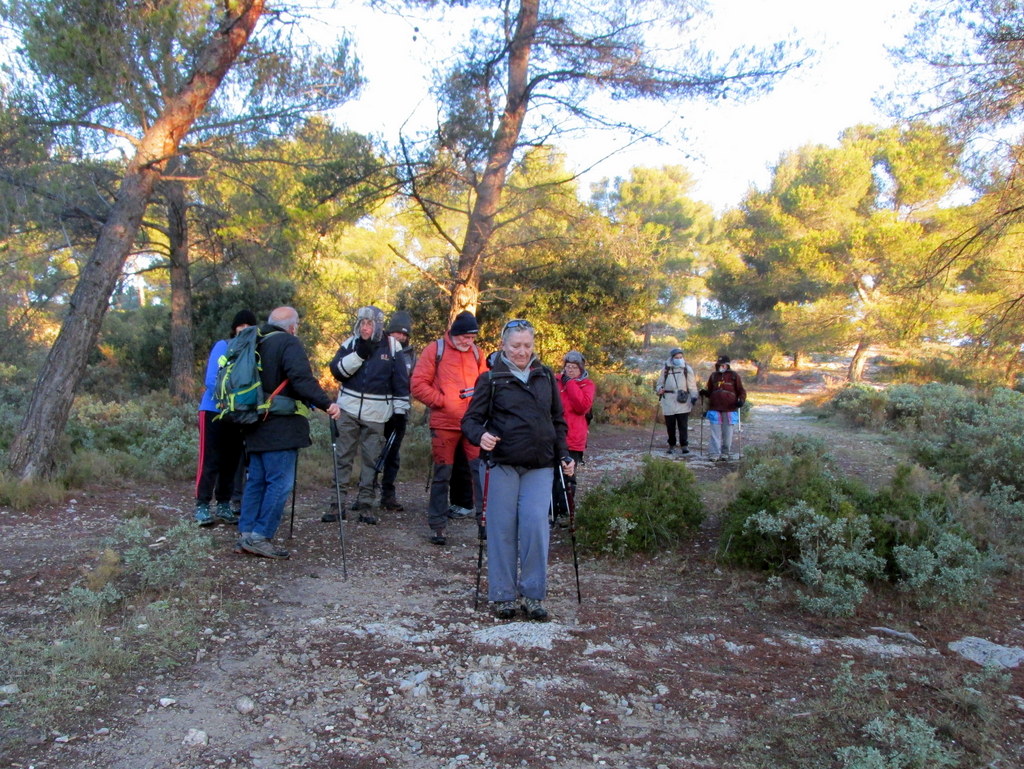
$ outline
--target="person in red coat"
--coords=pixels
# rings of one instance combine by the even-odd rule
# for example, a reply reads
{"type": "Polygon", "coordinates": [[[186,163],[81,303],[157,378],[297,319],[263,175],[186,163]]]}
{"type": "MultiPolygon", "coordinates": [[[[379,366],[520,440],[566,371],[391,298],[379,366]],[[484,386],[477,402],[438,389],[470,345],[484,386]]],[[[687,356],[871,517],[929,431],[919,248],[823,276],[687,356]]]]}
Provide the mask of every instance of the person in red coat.
{"type": "Polygon", "coordinates": [[[460,448],[471,469],[474,504],[478,521],[481,514],[482,495],[479,487],[479,449],[462,434],[461,420],[468,408],[477,378],[487,369],[485,359],[475,342],[479,329],[475,316],[467,310],[456,316],[446,335],[425,347],[412,373],[411,394],[429,408],[433,469],[426,521],[431,531],[430,541],[437,545],[446,545],[446,526],[449,515],[449,489],[456,450],[460,448]]]}
{"type": "MultiPolygon", "coordinates": [[[[579,351],[570,351],[563,357],[563,368],[558,380],[559,389],[565,418],[568,428],[566,441],[570,456],[578,467],[584,463],[584,455],[587,445],[591,413],[596,393],[596,387],[587,370],[584,356],[579,351]]],[[[554,505],[554,520],[560,525],[566,525],[568,512],[566,505],[570,498],[574,498],[576,487],[576,476],[565,476],[565,488],[563,492],[560,477],[556,474],[554,481],[553,497],[554,505]]]]}

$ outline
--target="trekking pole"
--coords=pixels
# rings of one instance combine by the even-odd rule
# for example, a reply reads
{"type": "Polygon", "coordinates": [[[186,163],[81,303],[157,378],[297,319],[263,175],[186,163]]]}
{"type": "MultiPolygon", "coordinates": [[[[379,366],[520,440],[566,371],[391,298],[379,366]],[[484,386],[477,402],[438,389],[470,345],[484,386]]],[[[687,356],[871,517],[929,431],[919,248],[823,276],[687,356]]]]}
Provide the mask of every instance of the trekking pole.
{"type": "Polygon", "coordinates": [[[347,570],[344,527],[344,522],[346,518],[344,504],[340,486],[337,463],[337,444],[339,437],[339,430],[335,419],[329,417],[334,474],[334,481],[336,492],[336,499],[338,507],[339,536],[341,547],[343,574],[343,579],[347,580],[347,570]]]}
{"type": "Polygon", "coordinates": [[[486,516],[489,485],[489,479],[491,467],[489,458],[485,464],[485,470],[482,494],[481,513],[478,530],[478,556],[475,588],[474,605],[474,610],[478,609],[483,560],[486,525],[486,516]]]}
{"type": "Polygon", "coordinates": [[[658,410],[660,406],[660,402],[661,396],[659,396],[658,402],[656,405],[653,420],[651,437],[648,452],[649,457],[653,450],[653,445],[656,431],[657,427],[657,420],[658,410]]]}
{"type": "Polygon", "coordinates": [[[289,530],[288,539],[292,539],[293,535],[295,515],[296,494],[298,471],[298,452],[296,458],[292,492],[291,497],[291,512],[289,530]]]}
{"type": "Polygon", "coordinates": [[[558,468],[559,476],[565,501],[569,516],[569,527],[576,584],[578,604],[582,603],[575,532],[575,504],[574,495],[569,495],[561,462],[558,462],[558,468]]]}
{"type": "Polygon", "coordinates": [[[385,442],[374,464],[374,473],[373,488],[375,492],[378,487],[378,477],[383,470],[391,450],[395,442],[397,430],[393,430],[385,442]]]}
{"type": "Polygon", "coordinates": [[[700,419],[699,446],[699,456],[703,457],[703,428],[706,410],[705,409],[703,396],[701,396],[700,401],[701,410],[700,419]]]}

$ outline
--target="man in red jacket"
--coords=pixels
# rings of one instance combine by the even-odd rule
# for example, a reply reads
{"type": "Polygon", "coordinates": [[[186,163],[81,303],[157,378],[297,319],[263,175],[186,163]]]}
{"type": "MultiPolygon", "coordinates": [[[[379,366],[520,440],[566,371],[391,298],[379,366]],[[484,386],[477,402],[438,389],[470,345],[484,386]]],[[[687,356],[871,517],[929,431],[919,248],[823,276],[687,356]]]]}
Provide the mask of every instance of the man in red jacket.
{"type": "Polygon", "coordinates": [[[471,470],[474,502],[478,519],[481,513],[482,496],[479,486],[479,447],[473,445],[461,433],[461,420],[469,405],[472,389],[479,375],[486,370],[486,361],[474,341],[479,329],[474,314],[465,311],[457,315],[445,336],[427,345],[414,368],[411,379],[411,394],[430,409],[430,423],[432,442],[432,456],[434,469],[427,514],[432,544],[446,545],[446,526],[449,514],[448,495],[456,449],[461,446],[471,470]]]}

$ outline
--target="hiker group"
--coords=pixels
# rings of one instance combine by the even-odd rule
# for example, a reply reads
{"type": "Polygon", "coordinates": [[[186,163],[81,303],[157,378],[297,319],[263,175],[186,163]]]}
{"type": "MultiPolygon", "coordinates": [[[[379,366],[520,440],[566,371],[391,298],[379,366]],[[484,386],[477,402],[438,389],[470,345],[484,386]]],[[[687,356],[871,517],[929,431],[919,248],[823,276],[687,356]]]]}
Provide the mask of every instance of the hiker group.
{"type": "MultiPolygon", "coordinates": [[[[238,526],[235,552],[285,559],[291,554],[274,542],[290,495],[293,503],[299,449],[311,445],[308,415],[312,407],[330,416],[335,493],[320,520],[338,524],[344,564],[344,522],[352,512],[360,524],[377,525],[383,512],[403,510],[395,486],[412,397],[424,404],[429,412],[432,466],[426,517],[430,544],[446,546],[452,520],[474,518],[478,543],[477,594],[485,547],[487,558],[487,597],[497,617],[510,620],[522,609],[528,619],[546,621],[547,561],[552,526],[570,527],[576,571],[573,519],[576,469],[583,463],[596,391],[581,353],[569,350],[558,375],[541,363],[534,350],[535,330],[529,320],[512,319],[502,327],[500,348],[486,357],[475,342],[480,329],[472,312],[459,313],[443,336],[428,343],[417,358],[411,343],[413,321],[406,311],[395,312],[386,324],[382,310],[371,305],[357,310],[351,333],[341,344],[328,367],[339,388],[334,400],[321,388],[297,334],[300,320],[294,308],[278,307],[261,326],[251,311],[243,310],[232,318],[229,337],[213,345],[206,370],[206,391],[199,407],[200,444],[195,519],[203,527],[220,521],[238,526]],[[354,502],[348,506],[341,488],[348,485],[357,452],[362,462],[354,502]]],[[[730,457],[733,417],[746,400],[742,382],[721,357],[705,389],[699,389],[681,350],[674,349],[655,385],[668,431],[669,452],[688,453],[687,417],[700,396],[710,401],[711,458],[730,457]]]]}

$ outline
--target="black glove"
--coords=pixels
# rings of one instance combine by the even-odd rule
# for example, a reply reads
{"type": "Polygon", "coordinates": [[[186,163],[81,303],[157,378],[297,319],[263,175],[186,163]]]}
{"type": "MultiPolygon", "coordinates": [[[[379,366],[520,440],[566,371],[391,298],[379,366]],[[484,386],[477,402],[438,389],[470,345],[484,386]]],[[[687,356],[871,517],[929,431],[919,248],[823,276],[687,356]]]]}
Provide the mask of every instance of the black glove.
{"type": "Polygon", "coordinates": [[[699,392],[700,397],[705,398],[709,397],[709,391],[705,389],[700,389],[699,392]]]}
{"type": "Polygon", "coordinates": [[[745,402],[744,400],[737,400],[736,405],[737,409],[741,409],[744,406],[745,402]]]}
{"type": "Polygon", "coordinates": [[[371,340],[360,337],[355,340],[354,349],[355,353],[364,361],[368,359],[372,355],[374,346],[371,340]]]}
{"type": "Polygon", "coordinates": [[[691,401],[691,405],[693,405],[697,403],[698,397],[696,396],[691,396],[690,403],[691,401]]]}

